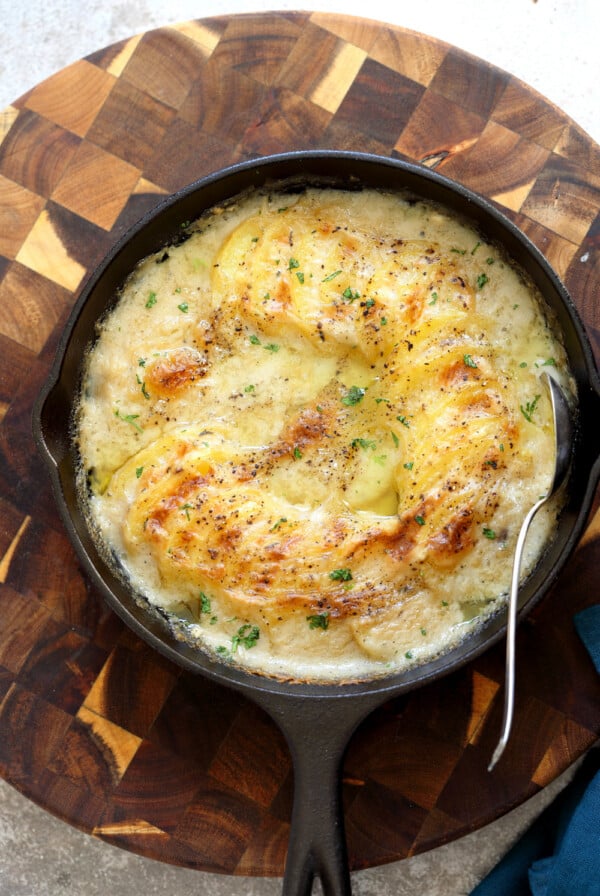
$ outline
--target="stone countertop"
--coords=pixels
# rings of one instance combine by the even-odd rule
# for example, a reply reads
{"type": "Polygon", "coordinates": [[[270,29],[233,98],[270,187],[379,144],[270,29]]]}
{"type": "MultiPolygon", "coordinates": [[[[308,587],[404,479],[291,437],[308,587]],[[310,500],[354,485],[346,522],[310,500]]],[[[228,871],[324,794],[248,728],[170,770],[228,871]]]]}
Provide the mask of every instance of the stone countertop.
{"type": "MultiPolygon", "coordinates": [[[[274,9],[315,9],[367,16],[425,33],[457,46],[519,77],[568,114],[596,140],[600,142],[600,106],[596,88],[600,80],[600,59],[596,45],[600,22],[600,8],[595,0],[485,0],[466,5],[436,0],[418,4],[372,0],[367,9],[356,0],[310,4],[212,0],[211,5],[192,0],[85,0],[27,0],[26,4],[0,0],[5,48],[0,61],[0,111],[43,79],[95,50],[129,36],[167,24],[210,15],[274,9]]],[[[0,780],[0,896],[104,896],[107,892],[114,896],[177,892],[178,896],[235,896],[270,896],[280,892],[280,880],[235,878],[189,871],[144,859],[96,840],[68,826],[27,800],[9,785],[0,780]]],[[[430,896],[465,896],[527,825],[571,777],[572,769],[533,799],[488,827],[429,853],[383,867],[355,873],[352,877],[355,896],[406,896],[421,893],[430,896]]]]}

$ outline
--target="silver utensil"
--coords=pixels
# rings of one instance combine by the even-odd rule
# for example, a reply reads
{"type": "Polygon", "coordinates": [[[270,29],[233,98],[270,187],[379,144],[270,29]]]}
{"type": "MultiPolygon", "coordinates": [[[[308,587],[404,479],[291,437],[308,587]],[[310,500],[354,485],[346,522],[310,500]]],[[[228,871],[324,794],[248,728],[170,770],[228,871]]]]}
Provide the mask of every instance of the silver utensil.
{"type": "Polygon", "coordinates": [[[517,541],[514,558],[508,607],[506,646],[505,696],[503,721],[501,735],[488,767],[488,771],[492,770],[500,758],[508,742],[512,725],[514,706],[515,676],[515,643],[517,612],[517,603],[522,555],[530,524],[537,512],[557,491],[565,479],[570,463],[573,431],[570,410],[566,397],[561,387],[552,376],[545,371],[540,379],[545,382],[549,390],[552,405],[555,439],[555,465],[553,478],[547,493],[531,507],[522,524],[517,541]]]}

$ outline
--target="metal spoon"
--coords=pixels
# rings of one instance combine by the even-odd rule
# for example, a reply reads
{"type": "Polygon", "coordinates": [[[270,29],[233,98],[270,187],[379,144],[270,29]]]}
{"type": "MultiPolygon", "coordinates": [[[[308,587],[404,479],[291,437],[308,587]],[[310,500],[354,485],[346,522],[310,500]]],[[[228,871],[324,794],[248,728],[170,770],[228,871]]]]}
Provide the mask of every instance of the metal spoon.
{"type": "Polygon", "coordinates": [[[566,476],[569,467],[572,445],[572,424],[570,410],[564,392],[552,376],[545,372],[540,376],[549,389],[552,404],[555,438],[555,462],[554,475],[547,494],[541,498],[531,507],[522,524],[517,541],[513,563],[511,585],[508,603],[508,615],[506,645],[506,668],[504,714],[501,735],[488,767],[488,771],[492,770],[500,758],[508,742],[513,719],[515,680],[515,644],[516,622],[521,560],[527,534],[531,521],[540,508],[556,493],[566,476]]]}

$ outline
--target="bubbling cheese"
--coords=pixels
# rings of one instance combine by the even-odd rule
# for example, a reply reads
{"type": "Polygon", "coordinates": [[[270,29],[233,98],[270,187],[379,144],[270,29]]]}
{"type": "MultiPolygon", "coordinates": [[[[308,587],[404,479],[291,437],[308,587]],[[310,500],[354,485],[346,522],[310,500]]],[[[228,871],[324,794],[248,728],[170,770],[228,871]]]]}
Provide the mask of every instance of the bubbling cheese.
{"type": "MultiPolygon", "coordinates": [[[[142,599],[168,615],[176,632],[201,649],[268,675],[314,681],[362,679],[422,663],[451,648],[506,602],[517,535],[525,512],[550,486],[555,458],[551,403],[539,377],[546,368],[572,391],[565,353],[543,300],[520,270],[462,219],[430,202],[383,191],[309,188],[299,193],[257,191],[204,215],[190,227],[183,242],[144,260],[128,278],[88,354],[75,428],[81,461],[80,494],[99,545],[142,599]]],[[[524,572],[530,572],[553,535],[559,504],[551,501],[536,518],[527,543],[524,572]]]]}

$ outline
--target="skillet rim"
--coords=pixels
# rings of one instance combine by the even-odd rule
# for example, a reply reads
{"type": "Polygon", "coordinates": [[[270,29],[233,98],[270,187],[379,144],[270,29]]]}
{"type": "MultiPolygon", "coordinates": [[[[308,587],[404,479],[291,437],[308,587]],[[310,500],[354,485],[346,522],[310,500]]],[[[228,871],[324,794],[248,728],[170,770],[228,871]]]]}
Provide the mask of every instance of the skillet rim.
{"type": "MultiPolygon", "coordinates": [[[[379,187],[391,183],[378,179],[393,172],[411,182],[403,185],[426,198],[445,203],[464,214],[485,231],[501,231],[503,247],[534,280],[548,301],[538,277],[555,293],[550,305],[559,314],[561,330],[577,350],[576,377],[581,406],[573,454],[589,471],[573,465],[576,481],[568,487],[582,492],[578,508],[570,501],[561,515],[562,529],[570,528],[565,539],[557,532],[550,570],[540,575],[540,567],[547,565],[547,551],[523,589],[518,612],[519,619],[529,613],[555,583],[584,532],[600,473],[600,458],[585,452],[584,412],[600,404],[600,378],[580,313],[553,267],[530,239],[491,201],[443,175],[415,162],[372,154],[340,150],[297,150],[245,160],[214,171],[173,193],[148,212],[121,236],[86,279],[61,335],[49,373],[35,401],[32,418],[34,440],[48,470],[59,514],[86,572],[107,603],[130,628],[157,651],[188,671],[204,674],[227,686],[251,693],[292,695],[319,699],[394,696],[429,683],[463,667],[505,637],[505,611],[498,612],[447,653],[404,671],[353,682],[309,682],[274,678],[216,658],[179,640],[149,611],[141,607],[97,552],[85,522],[83,527],[88,539],[82,537],[82,520],[74,492],[65,492],[64,461],[72,460],[70,427],[59,429],[53,450],[49,433],[66,401],[71,409],[80,378],[65,389],[65,381],[81,368],[83,349],[91,340],[97,313],[88,326],[85,345],[78,344],[78,327],[87,330],[82,320],[96,289],[119,268],[128,250],[183,205],[193,202],[197,196],[221,190],[221,201],[240,193],[240,189],[222,191],[225,184],[249,177],[246,187],[268,184],[268,175],[283,179],[272,171],[291,166],[299,176],[298,165],[338,165],[376,173],[379,187]],[[571,332],[565,334],[566,322],[571,332]]],[[[175,234],[159,228],[164,237],[125,266],[130,272],[141,258],[168,245],[175,234]]],[[[196,217],[216,203],[211,199],[200,204],[196,217]]],[[[113,285],[112,293],[125,277],[121,275],[113,285]]],[[[571,349],[567,350],[572,367],[571,349]]]]}

